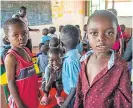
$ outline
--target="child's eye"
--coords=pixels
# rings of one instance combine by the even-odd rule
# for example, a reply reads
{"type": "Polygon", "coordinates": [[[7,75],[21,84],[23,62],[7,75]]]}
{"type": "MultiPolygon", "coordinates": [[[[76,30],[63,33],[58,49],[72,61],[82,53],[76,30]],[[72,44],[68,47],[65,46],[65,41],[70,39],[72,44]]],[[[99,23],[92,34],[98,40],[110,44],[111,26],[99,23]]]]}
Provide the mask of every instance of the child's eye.
{"type": "Polygon", "coordinates": [[[105,35],[108,36],[113,36],[114,34],[114,32],[106,32],[105,35]]]}
{"type": "Polygon", "coordinates": [[[20,35],[16,34],[13,36],[17,37],[20,35]]]}
{"type": "Polygon", "coordinates": [[[53,60],[49,59],[50,62],[53,62],[51,61],[53,60]]]}
{"type": "Polygon", "coordinates": [[[98,34],[98,32],[91,32],[89,33],[93,36],[97,36],[98,34]]]}
{"type": "Polygon", "coordinates": [[[22,35],[27,35],[27,32],[26,32],[22,35]]]}

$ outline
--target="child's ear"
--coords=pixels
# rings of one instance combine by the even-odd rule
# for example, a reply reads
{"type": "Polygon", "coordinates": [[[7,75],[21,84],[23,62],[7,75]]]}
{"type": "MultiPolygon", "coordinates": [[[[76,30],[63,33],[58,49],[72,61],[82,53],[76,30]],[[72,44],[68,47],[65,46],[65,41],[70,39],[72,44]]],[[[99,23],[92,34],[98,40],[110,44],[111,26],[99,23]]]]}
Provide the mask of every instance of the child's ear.
{"type": "Polygon", "coordinates": [[[7,36],[5,36],[5,39],[8,43],[9,41],[9,40],[7,36]]]}

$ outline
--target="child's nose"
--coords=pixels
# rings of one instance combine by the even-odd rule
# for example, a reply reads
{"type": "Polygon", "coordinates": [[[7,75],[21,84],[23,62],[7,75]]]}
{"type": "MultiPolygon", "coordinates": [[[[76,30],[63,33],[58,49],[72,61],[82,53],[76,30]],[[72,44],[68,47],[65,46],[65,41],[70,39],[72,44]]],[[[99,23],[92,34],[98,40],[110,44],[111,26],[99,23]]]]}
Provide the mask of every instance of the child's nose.
{"type": "Polygon", "coordinates": [[[105,36],[102,32],[100,35],[99,33],[98,40],[99,41],[105,41],[105,36]]]}
{"type": "Polygon", "coordinates": [[[24,35],[22,34],[20,34],[19,37],[19,39],[24,39],[24,35]]]}
{"type": "Polygon", "coordinates": [[[56,61],[53,61],[54,66],[56,63],[56,61]]]}

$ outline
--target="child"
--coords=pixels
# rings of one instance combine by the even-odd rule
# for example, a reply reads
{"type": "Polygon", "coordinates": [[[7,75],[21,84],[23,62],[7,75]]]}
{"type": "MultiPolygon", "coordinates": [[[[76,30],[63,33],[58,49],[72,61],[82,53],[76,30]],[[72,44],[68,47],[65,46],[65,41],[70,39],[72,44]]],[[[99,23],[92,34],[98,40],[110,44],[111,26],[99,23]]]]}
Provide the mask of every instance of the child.
{"type": "Polygon", "coordinates": [[[56,29],[55,27],[54,27],[50,27],[49,29],[50,37],[57,37],[56,33],[55,35],[56,29]]]}
{"type": "Polygon", "coordinates": [[[4,24],[5,39],[6,38],[7,38],[11,45],[11,49],[8,52],[5,58],[5,64],[8,82],[8,85],[10,93],[11,94],[9,98],[9,106],[12,108],[37,108],[38,106],[38,86],[37,77],[31,57],[31,53],[30,53],[29,49],[25,48],[28,38],[28,31],[26,26],[24,22],[19,19],[15,18],[14,18],[7,20],[4,24]]]}
{"type": "Polygon", "coordinates": [[[59,45],[60,43],[58,38],[56,37],[52,37],[49,43],[49,47],[51,48],[52,47],[59,47],[59,45]]]}
{"type": "Polygon", "coordinates": [[[42,74],[42,77],[45,72],[45,69],[48,64],[48,58],[47,53],[49,49],[49,45],[45,44],[43,46],[42,44],[40,51],[41,53],[38,57],[37,63],[39,67],[39,69],[42,74]]]}
{"type": "Polygon", "coordinates": [[[59,28],[59,32],[61,32],[61,31],[64,26],[62,25],[60,25],[59,28]]]}
{"type": "Polygon", "coordinates": [[[63,97],[61,97],[61,93],[63,88],[62,86],[62,82],[61,75],[62,75],[61,71],[61,67],[62,63],[61,58],[62,54],[60,49],[58,48],[50,48],[49,52],[48,53],[49,59],[49,63],[45,70],[45,77],[44,75],[42,83],[42,87],[44,94],[43,98],[42,96],[41,104],[43,105],[47,105],[49,102],[49,96],[50,98],[49,92],[52,86],[54,87],[54,85],[57,90],[57,92],[55,96],[57,100],[58,105],[61,105],[64,101],[63,97]],[[44,81],[46,80],[46,85],[44,81]]]}
{"type": "Polygon", "coordinates": [[[79,41],[80,32],[79,31],[75,26],[69,25],[65,25],[67,26],[64,26],[61,32],[60,37],[61,35],[61,40],[62,44],[65,49],[66,53],[64,56],[63,66],[62,71],[62,77],[63,87],[65,92],[68,96],[67,98],[61,107],[62,108],[73,108],[73,106],[75,98],[76,87],[78,79],[78,77],[80,69],[80,64],[79,60],[80,58],[80,54],[79,54],[77,49],[76,48],[77,45],[79,41]]]}
{"type": "Polygon", "coordinates": [[[82,41],[83,45],[83,50],[82,55],[83,55],[90,50],[90,47],[87,40],[84,40],[82,41]]]}
{"type": "Polygon", "coordinates": [[[101,10],[94,13],[89,17],[87,25],[87,31],[88,39],[93,50],[90,51],[85,54],[81,59],[81,69],[79,77],[78,84],[76,92],[76,98],[74,108],[126,108],[131,108],[131,95],[130,78],[126,63],[119,56],[119,55],[112,50],[111,49],[117,37],[117,31],[118,21],[115,15],[110,12],[106,10],[101,10]]]}
{"type": "Polygon", "coordinates": [[[81,55],[83,51],[83,45],[81,41],[79,39],[78,46],[77,44],[76,48],[81,55]]]}
{"type": "Polygon", "coordinates": [[[51,37],[49,36],[48,35],[48,29],[46,28],[45,27],[42,31],[42,35],[43,35],[41,39],[41,43],[45,43],[46,41],[50,41],[51,37]]]}

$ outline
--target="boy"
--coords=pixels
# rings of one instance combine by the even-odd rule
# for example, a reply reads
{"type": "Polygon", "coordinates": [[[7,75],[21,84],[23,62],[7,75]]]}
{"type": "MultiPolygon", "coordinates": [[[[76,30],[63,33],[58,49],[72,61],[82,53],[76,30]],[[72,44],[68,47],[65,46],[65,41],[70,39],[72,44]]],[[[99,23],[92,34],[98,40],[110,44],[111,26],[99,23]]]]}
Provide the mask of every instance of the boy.
{"type": "Polygon", "coordinates": [[[42,31],[42,35],[43,35],[41,39],[41,43],[45,43],[46,41],[50,41],[51,37],[49,36],[48,35],[48,29],[46,28],[45,27],[42,31]]]}
{"type": "Polygon", "coordinates": [[[61,37],[61,41],[63,45],[63,46],[65,49],[66,55],[65,53],[64,58],[62,72],[62,80],[65,93],[69,96],[67,98],[61,107],[62,108],[73,108],[73,106],[75,98],[75,94],[77,82],[80,69],[80,64],[79,60],[80,58],[80,54],[79,54],[77,49],[76,48],[77,45],[79,41],[80,32],[79,32],[78,28],[74,27],[76,26],[69,25],[65,25],[67,26],[64,26],[62,30],[60,35],[61,37]]]}
{"type": "MultiPolygon", "coordinates": [[[[28,26],[27,12],[27,8],[23,6],[21,6],[19,12],[11,17],[13,18],[18,18],[23,21],[26,25],[29,31],[33,31],[38,32],[41,30],[37,29],[32,29],[29,27],[28,26]],[[18,17],[16,17],[16,16],[17,16],[18,17]]],[[[28,37],[28,41],[27,42],[26,47],[30,49],[31,53],[32,51],[32,41],[30,37],[28,37]]]]}
{"type": "Polygon", "coordinates": [[[9,90],[11,95],[10,94],[9,101],[9,106],[12,108],[37,108],[39,103],[38,98],[38,90],[39,92],[37,78],[38,78],[36,74],[32,60],[32,55],[27,47],[26,49],[25,47],[28,40],[28,31],[27,27],[23,21],[17,18],[13,18],[8,20],[4,23],[4,26],[5,38],[7,38],[11,45],[11,49],[8,52],[5,58],[5,64],[7,76],[9,90]]]}

